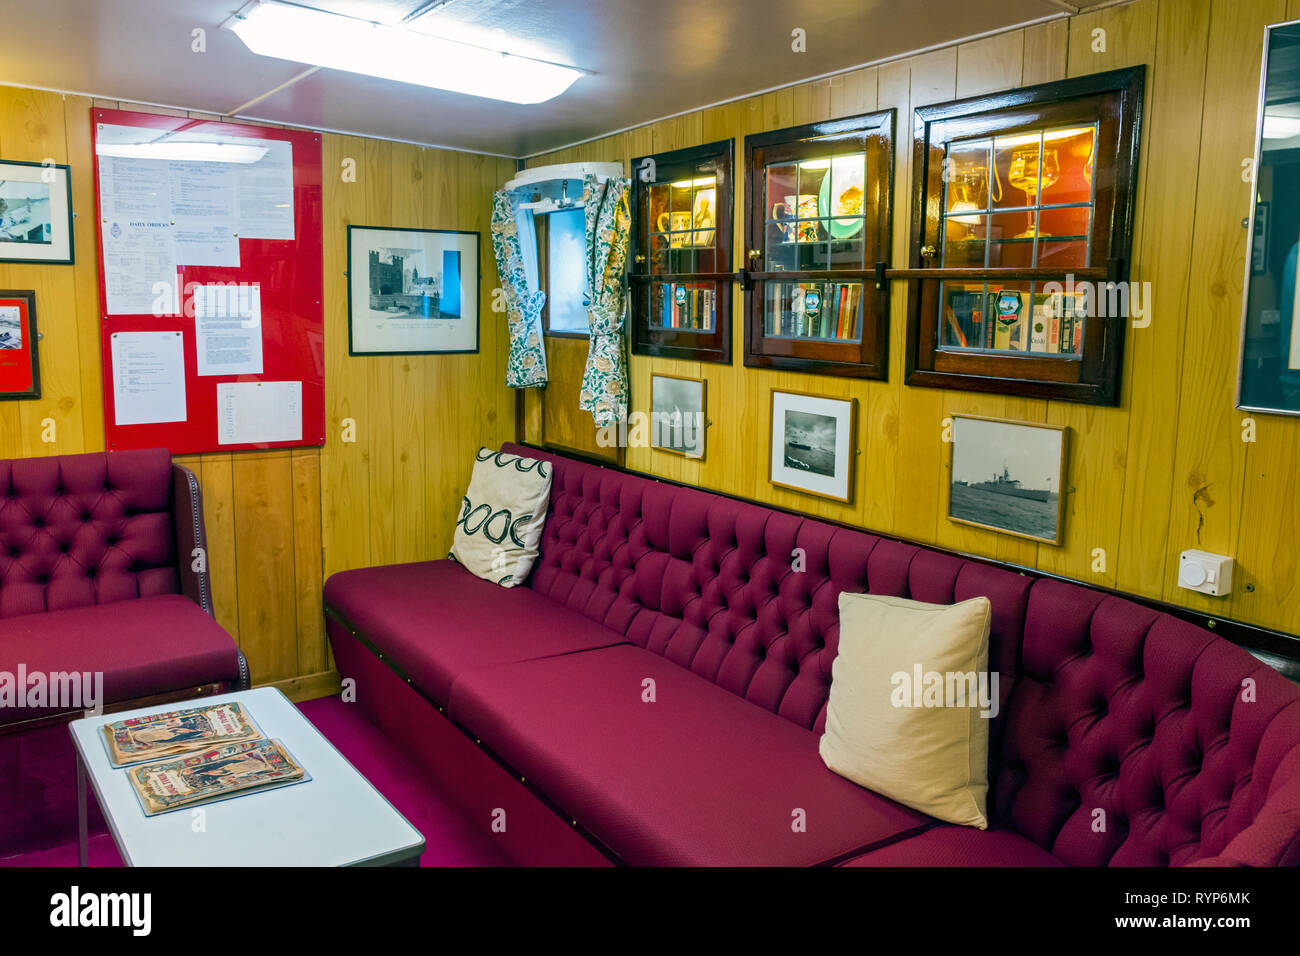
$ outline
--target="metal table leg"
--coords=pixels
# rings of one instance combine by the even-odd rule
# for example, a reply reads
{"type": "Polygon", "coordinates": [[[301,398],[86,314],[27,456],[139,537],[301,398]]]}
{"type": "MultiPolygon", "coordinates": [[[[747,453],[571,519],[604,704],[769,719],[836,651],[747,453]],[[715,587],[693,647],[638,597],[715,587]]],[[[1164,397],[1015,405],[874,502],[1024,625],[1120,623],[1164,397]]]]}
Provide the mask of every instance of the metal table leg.
{"type": "Polygon", "coordinates": [[[77,794],[78,816],[78,866],[83,867],[88,867],[88,823],[87,800],[87,780],[86,769],[79,753],[77,757],[77,794]]]}

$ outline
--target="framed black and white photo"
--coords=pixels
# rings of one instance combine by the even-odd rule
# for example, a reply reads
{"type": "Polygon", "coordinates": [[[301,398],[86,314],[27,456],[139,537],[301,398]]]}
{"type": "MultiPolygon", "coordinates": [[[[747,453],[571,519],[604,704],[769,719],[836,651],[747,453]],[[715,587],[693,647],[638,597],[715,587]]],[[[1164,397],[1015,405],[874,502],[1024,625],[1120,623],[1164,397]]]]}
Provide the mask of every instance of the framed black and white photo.
{"type": "Polygon", "coordinates": [[[704,380],[657,374],[651,374],[651,444],[653,448],[698,459],[704,458],[707,426],[705,393],[706,385],[704,380]]]}
{"type": "Polygon", "coordinates": [[[382,227],[348,226],[349,297],[349,355],[472,353],[479,350],[479,233],[471,231],[403,229],[382,227]]]}
{"type": "Polygon", "coordinates": [[[856,399],[836,399],[772,389],[771,398],[770,479],[772,485],[845,502],[852,501],[852,476],[856,451],[855,440],[856,399]]]}
{"type": "Polygon", "coordinates": [[[0,160],[0,262],[21,262],[57,264],[73,263],[72,210],[68,165],[47,164],[0,160]]]}
{"type": "Polygon", "coordinates": [[[951,477],[948,515],[950,520],[1055,545],[1062,543],[1062,490],[1066,436],[1066,427],[965,416],[952,416],[951,477]]]}

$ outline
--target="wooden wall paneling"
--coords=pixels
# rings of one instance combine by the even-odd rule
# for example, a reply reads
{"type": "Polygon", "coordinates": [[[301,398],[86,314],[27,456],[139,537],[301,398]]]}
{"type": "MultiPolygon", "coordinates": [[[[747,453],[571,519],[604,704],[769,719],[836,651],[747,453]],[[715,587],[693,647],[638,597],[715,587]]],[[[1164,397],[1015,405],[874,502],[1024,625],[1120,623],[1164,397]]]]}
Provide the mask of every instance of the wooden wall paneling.
{"type": "MultiPolygon", "coordinates": [[[[468,480],[467,463],[453,461],[454,449],[458,448],[457,422],[453,421],[451,396],[458,393],[458,385],[454,379],[450,356],[430,356],[419,363],[423,386],[422,402],[425,406],[421,438],[424,476],[423,501],[424,523],[423,559],[444,558],[450,549],[453,524],[460,512],[460,502],[468,480]],[[463,474],[466,483],[453,492],[442,475],[450,468],[458,478],[463,474]]],[[[458,154],[442,150],[425,150],[420,157],[423,180],[427,185],[422,197],[424,222],[428,228],[459,228],[459,199],[471,191],[474,184],[462,182],[461,162],[458,154]]],[[[480,300],[480,343],[491,327],[505,321],[501,315],[490,311],[491,294],[486,280],[487,262],[483,266],[485,291],[480,300]]],[[[490,362],[490,352],[484,351],[484,361],[490,362]]]]}
{"type": "Polygon", "coordinates": [[[350,568],[365,567],[380,562],[371,560],[369,437],[378,424],[368,416],[369,395],[360,361],[348,355],[347,225],[366,223],[365,178],[368,171],[364,161],[365,140],[356,137],[326,136],[323,140],[324,299],[327,430],[321,465],[322,534],[325,576],[350,568]],[[355,168],[357,181],[344,180],[345,171],[355,168]]]}
{"type": "MultiPolygon", "coordinates": [[[[386,564],[395,562],[395,540],[398,511],[405,511],[394,495],[394,451],[397,427],[392,406],[392,383],[403,356],[354,356],[352,362],[363,371],[368,407],[364,442],[368,451],[367,466],[369,472],[371,564],[386,564]]],[[[359,181],[365,196],[364,217],[358,225],[389,225],[393,220],[392,156],[395,149],[405,149],[405,145],[368,139],[364,142],[363,165],[359,169],[359,181]]]]}
{"type": "MultiPolygon", "coordinates": [[[[943,481],[945,453],[941,434],[945,392],[936,389],[904,387],[903,363],[906,339],[906,296],[900,283],[894,283],[895,300],[891,336],[891,378],[901,390],[899,398],[899,446],[893,531],[905,537],[928,543],[935,542],[939,517],[936,506],[943,481]]],[[[897,254],[900,248],[907,250],[911,184],[911,115],[917,106],[954,99],[956,91],[957,48],[947,48],[910,59],[910,69],[907,105],[899,110],[898,160],[894,171],[898,185],[894,206],[897,218],[895,230],[896,263],[907,263],[909,253],[897,254]]],[[[884,106],[885,73],[881,72],[882,104],[884,106]]]]}
{"type": "Polygon", "coordinates": [[[295,673],[299,675],[312,674],[331,669],[331,661],[324,630],[323,599],[321,480],[320,450],[313,448],[295,448],[289,452],[292,490],[292,529],[296,616],[297,666],[295,673]]]}
{"type": "Polygon", "coordinates": [[[200,456],[199,468],[194,470],[199,481],[202,495],[212,598],[216,620],[239,642],[240,632],[238,581],[238,567],[236,561],[236,506],[231,453],[213,453],[200,456]]]}
{"type": "Polygon", "coordinates": [[[84,451],[101,451],[104,447],[104,406],[101,379],[100,328],[97,257],[98,235],[95,212],[91,119],[92,102],[88,97],[67,96],[64,105],[64,124],[67,147],[65,161],[74,166],[72,181],[74,222],[75,263],[72,267],[76,302],[74,311],[77,326],[80,397],[84,451]],[[79,157],[92,157],[92,165],[82,165],[79,157]]]}
{"type": "Polygon", "coordinates": [[[1071,20],[1062,18],[1033,25],[1024,29],[1022,79],[1023,85],[1031,85],[1065,78],[1071,20]]]}
{"type": "MultiPolygon", "coordinates": [[[[701,375],[706,381],[707,419],[713,423],[706,429],[706,455],[697,470],[701,486],[724,489],[742,486],[731,474],[737,466],[766,474],[766,410],[747,408],[746,377],[749,371],[744,366],[744,311],[747,292],[742,283],[733,283],[731,291],[731,364],[701,363],[701,375]]],[[[747,265],[743,210],[745,204],[744,135],[759,128],[758,99],[752,98],[703,110],[699,140],[704,143],[733,139],[732,262],[721,267],[733,271],[747,265]]],[[[636,361],[649,371],[657,369],[657,361],[649,357],[639,357],[636,361]]],[[[657,453],[656,458],[673,457],[657,453]]]]}
{"type": "Polygon", "coordinates": [[[257,682],[262,683],[298,676],[297,590],[293,546],[293,480],[290,450],[246,453],[235,455],[232,460],[233,492],[237,502],[235,555],[239,584],[239,642],[257,682]]]}
{"type": "MultiPolygon", "coordinates": [[[[1253,154],[1258,67],[1264,26],[1285,16],[1284,0],[1214,1],[1210,11],[1200,160],[1196,182],[1195,213],[1187,315],[1177,447],[1170,498],[1170,541],[1165,563],[1165,598],[1212,612],[1227,612],[1226,602],[1177,587],[1177,555],[1188,547],[1226,554],[1237,554],[1243,505],[1247,445],[1243,440],[1242,413],[1235,409],[1242,292],[1247,233],[1239,224],[1249,207],[1250,184],[1242,180],[1242,161],[1253,154]],[[1249,64],[1250,81],[1242,81],[1243,64],[1249,64]]],[[[1250,505],[1267,515],[1278,505],[1294,510],[1296,501],[1253,500],[1250,505]]]]}
{"type": "Polygon", "coordinates": [[[1140,176],[1143,187],[1142,233],[1137,237],[1131,278],[1151,289],[1149,326],[1127,329],[1122,401],[1129,414],[1116,582],[1121,589],[1152,598],[1164,598],[1168,564],[1178,558],[1170,549],[1170,500],[1180,416],[1183,351],[1189,341],[1183,334],[1190,303],[1188,286],[1196,208],[1187,198],[1196,178],[1201,146],[1201,119],[1206,78],[1205,55],[1210,19],[1210,4],[1164,3],[1159,5],[1154,61],[1148,83],[1146,108],[1150,121],[1142,149],[1140,176]]]}
{"type": "MultiPolygon", "coordinates": [[[[425,557],[428,547],[425,521],[432,517],[427,511],[425,498],[426,480],[423,441],[428,410],[436,405],[427,389],[426,368],[433,363],[430,356],[395,356],[389,361],[388,378],[390,430],[393,437],[392,458],[393,561],[408,562],[425,557]]],[[[389,225],[403,228],[435,228],[424,217],[424,193],[428,186],[424,177],[422,147],[393,143],[391,150],[389,225]]]]}
{"type": "MultiPolygon", "coordinates": [[[[1051,402],[1048,409],[1048,422],[1070,428],[1067,469],[1064,540],[1061,547],[1039,546],[1038,568],[1106,586],[1115,586],[1121,534],[1115,511],[1123,498],[1128,440],[1128,414],[1127,409],[1051,402]]],[[[1157,5],[1152,1],[1108,8],[1074,18],[1070,30],[1067,75],[1078,76],[1135,64],[1151,64],[1154,59],[1157,5]]],[[[1139,172],[1137,187],[1137,213],[1134,230],[1134,249],[1141,249],[1145,177],[1139,172]]],[[[1146,161],[1150,139],[1141,137],[1140,160],[1146,161]]],[[[1144,109],[1143,128],[1150,124],[1150,111],[1144,109]]]]}
{"type": "MultiPolygon", "coordinates": [[[[892,282],[889,289],[889,376],[887,381],[869,383],[862,427],[867,435],[864,469],[867,479],[864,483],[861,511],[863,526],[890,533],[897,529],[898,486],[901,439],[901,403],[904,390],[904,347],[906,340],[908,289],[906,283],[892,282]]],[[[911,65],[906,60],[879,67],[876,79],[877,93],[876,110],[894,109],[893,227],[887,261],[895,268],[908,263],[908,209],[910,205],[911,114],[910,109],[911,65]]]]}
{"type": "MultiPolygon", "coordinates": [[[[4,442],[19,456],[77,453],[84,450],[84,430],[81,415],[81,371],[74,266],[15,263],[0,264],[0,288],[35,290],[38,331],[40,335],[41,399],[2,403],[16,411],[16,420],[8,415],[4,430],[15,437],[4,442]],[[52,421],[54,442],[45,442],[52,421]]],[[[55,93],[9,88],[0,99],[0,129],[6,132],[0,144],[0,158],[31,163],[67,163],[63,95],[55,93]]],[[[81,170],[72,171],[74,181],[81,170]]],[[[74,248],[74,254],[87,254],[74,248]]]]}

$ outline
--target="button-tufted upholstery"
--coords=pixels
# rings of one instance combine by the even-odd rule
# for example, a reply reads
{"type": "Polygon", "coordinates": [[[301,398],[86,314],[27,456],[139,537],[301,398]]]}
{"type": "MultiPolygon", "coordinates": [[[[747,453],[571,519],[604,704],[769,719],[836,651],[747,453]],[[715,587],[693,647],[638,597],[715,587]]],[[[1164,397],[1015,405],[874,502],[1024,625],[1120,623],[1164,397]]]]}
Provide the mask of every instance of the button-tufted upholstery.
{"type": "Polygon", "coordinates": [[[165,449],[0,461],[0,618],[180,592],[172,507],[172,474],[170,457],[165,449]]]}
{"type": "MultiPolygon", "coordinates": [[[[546,459],[554,468],[551,504],[530,591],[608,631],[611,646],[599,650],[600,632],[581,634],[586,647],[555,650],[549,637],[531,653],[499,634],[504,619],[484,602],[476,661],[463,638],[443,638],[427,612],[417,637],[373,641],[431,657],[452,716],[493,747],[628,862],[830,862],[860,853],[859,862],[907,863],[914,839],[916,863],[1084,864],[1300,863],[1300,690],[1241,649],[1179,619],[1079,586],[1041,579],[688,488],[677,487],[509,444],[504,450],[546,459]],[[993,607],[991,660],[1000,677],[1001,713],[991,726],[990,797],[995,830],[935,826],[919,836],[904,818],[887,825],[880,805],[864,810],[804,774],[831,775],[813,759],[822,728],[838,634],[837,596],[842,591],[865,591],[945,604],[987,594],[993,607]],[[853,820],[790,849],[767,826],[801,794],[817,793],[822,821],[853,820]],[[637,675],[657,674],[670,703],[645,711],[633,686],[637,675]],[[734,708],[727,700],[744,700],[794,726],[778,734],[734,708]],[[683,681],[639,654],[670,662],[704,681],[683,681]],[[731,781],[727,806],[718,806],[717,780],[731,781]],[[703,830],[724,814],[731,825],[703,830]],[[676,759],[683,773],[662,771],[676,759]],[[711,781],[694,779],[713,766],[711,781]]],[[[360,608],[367,596],[358,578],[353,596],[327,586],[327,606],[360,608]]],[[[426,569],[412,573],[429,587],[457,587],[426,569]]]]}
{"type": "MultiPolygon", "coordinates": [[[[191,556],[205,545],[199,488],[191,472],[173,464],[167,449],[155,449],[0,461],[0,672],[10,675],[99,673],[104,705],[110,706],[162,694],[183,696],[203,684],[246,685],[247,669],[233,639],[213,620],[206,567],[191,556]]],[[[65,728],[48,723],[52,717],[70,712],[65,700],[25,707],[19,699],[0,708],[0,856],[65,841],[75,820],[71,740],[65,728]],[[7,812],[14,804],[22,807],[21,815],[7,812]]]]}

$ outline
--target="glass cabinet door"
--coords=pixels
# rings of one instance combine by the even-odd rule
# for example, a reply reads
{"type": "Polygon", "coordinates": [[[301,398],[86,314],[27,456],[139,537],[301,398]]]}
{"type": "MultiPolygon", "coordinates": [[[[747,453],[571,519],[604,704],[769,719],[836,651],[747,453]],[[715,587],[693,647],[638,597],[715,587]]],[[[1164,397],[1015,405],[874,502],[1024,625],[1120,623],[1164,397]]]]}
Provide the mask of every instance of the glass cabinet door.
{"type": "Polygon", "coordinates": [[[632,160],[637,212],[631,277],[633,297],[633,352],[718,362],[730,362],[730,290],[735,278],[731,244],[732,202],[732,141],[721,142],[632,160]]]}
{"type": "Polygon", "coordinates": [[[879,113],[746,137],[748,173],[747,224],[750,243],[747,262],[751,287],[746,339],[746,365],[787,368],[858,377],[884,378],[886,366],[887,291],[876,265],[887,256],[892,188],[893,110],[879,113]]]}
{"type": "Polygon", "coordinates": [[[1128,316],[1127,268],[1131,239],[1144,68],[1138,67],[916,109],[912,260],[913,293],[909,300],[908,384],[978,390],[1105,404],[1117,403],[1122,339],[1128,316]]]}

